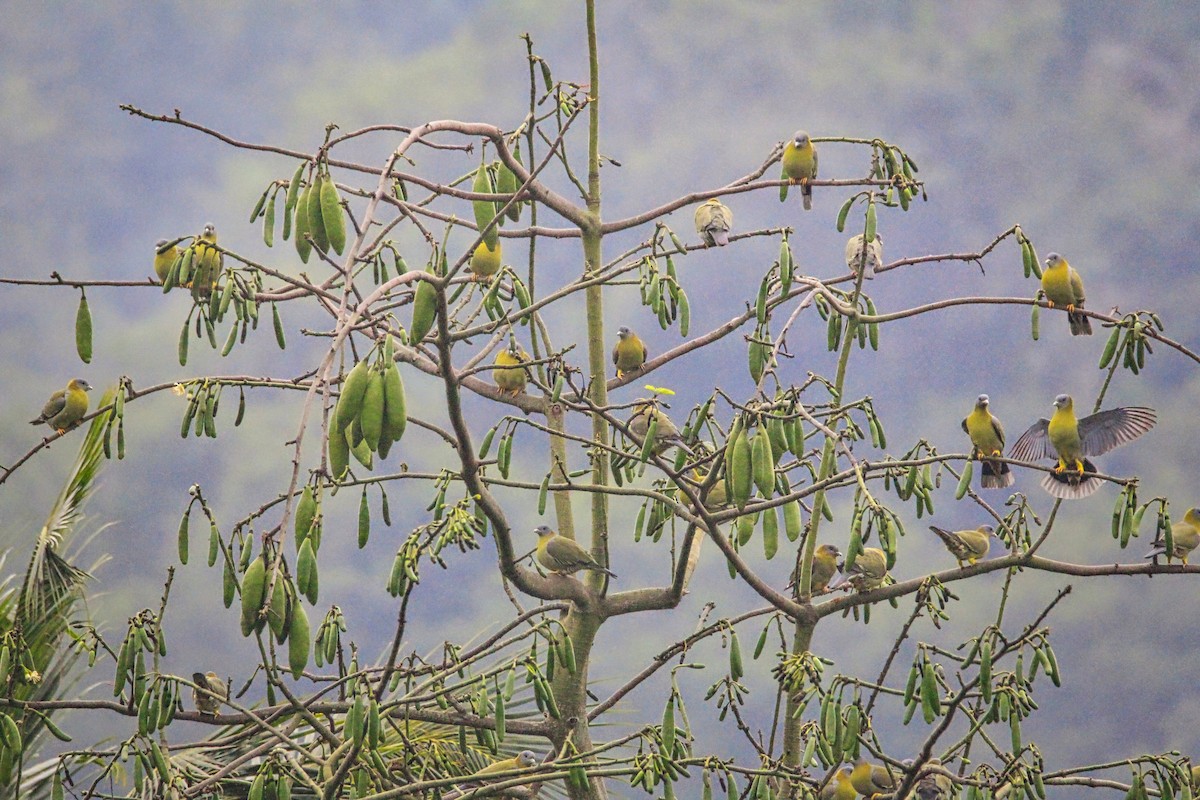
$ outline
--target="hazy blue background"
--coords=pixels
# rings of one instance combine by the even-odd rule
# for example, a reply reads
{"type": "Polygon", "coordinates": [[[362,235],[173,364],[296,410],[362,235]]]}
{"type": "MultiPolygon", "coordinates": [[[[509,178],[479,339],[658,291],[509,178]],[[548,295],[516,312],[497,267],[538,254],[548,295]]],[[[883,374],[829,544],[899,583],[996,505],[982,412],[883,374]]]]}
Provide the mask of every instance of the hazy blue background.
{"type": "MultiPolygon", "coordinates": [[[[718,187],[748,172],[798,126],[817,136],[879,136],[902,145],[918,162],[930,202],[880,214],[888,258],[978,249],[1019,221],[1043,255],[1057,249],[1084,273],[1091,309],[1156,309],[1174,338],[1196,348],[1200,325],[1195,313],[1200,101],[1192,80],[1200,65],[1200,6],[1043,0],[1036,2],[910,3],[600,3],[604,152],[624,165],[604,168],[604,218],[620,218],[692,190],[718,187]]],[[[288,271],[301,269],[290,243],[269,252],[245,219],[266,182],[292,174],[294,161],[232,149],[202,135],[128,117],[118,103],[184,116],[239,139],[313,150],[330,120],[342,128],[454,118],[515,126],[527,110],[527,70],[521,33],[528,31],[560,80],[587,81],[582,9],[572,2],[339,4],[0,4],[0,188],[0,275],[140,279],[150,274],[152,243],[216,222],[224,244],[288,271]]],[[[1188,578],[1078,581],[1051,621],[1066,685],[1037,694],[1043,710],[1026,728],[1054,768],[1148,751],[1197,749],[1195,580],[1188,578]]],[[[301,396],[255,393],[242,428],[233,430],[229,394],[218,440],[178,439],[181,400],[164,393],[128,407],[129,458],[108,465],[90,512],[93,523],[116,521],[88,551],[113,555],[97,577],[92,613],[114,635],[139,608],[156,607],[189,484],[201,482],[224,530],[285,487],[301,396]]],[[[1014,438],[1066,390],[1089,408],[1104,377],[1095,365],[1107,334],[1072,340],[1061,314],[1043,312],[1041,342],[1031,342],[1027,308],[954,308],[885,327],[880,352],[854,352],[848,392],[874,396],[897,455],[923,436],[949,453],[966,449],[958,422],[983,391],[1014,438]]],[[[198,342],[186,369],[176,362],[175,343],[189,300],[152,289],[89,291],[97,331],[93,364],[80,365],[73,348],[74,290],[5,287],[0,293],[0,359],[5,375],[0,464],[17,459],[41,434],[27,425],[47,395],[76,373],[103,387],[127,373],[139,387],[204,374],[299,375],[320,356],[325,340],[301,340],[300,326],[326,330],[329,320],[288,304],[289,349],[281,356],[264,329],[225,361],[198,342]]],[[[1158,347],[1139,381],[1120,373],[1105,404],[1152,404],[1161,411],[1158,429],[1102,463],[1115,474],[1141,473],[1143,498],[1171,497],[1177,516],[1196,500],[1195,362],[1158,347]]],[[[425,497],[393,487],[393,529],[377,528],[365,553],[352,545],[357,492],[344,492],[329,506],[320,609],[339,603],[365,652],[374,656],[391,636],[397,606],[382,590],[395,545],[424,518],[425,497]]],[[[679,610],[614,620],[600,634],[597,694],[692,628],[705,601],[729,615],[760,604],[709,558],[679,610]]],[[[449,572],[426,568],[406,645],[426,650],[484,629],[502,603],[490,541],[482,551],[452,558],[449,572]]],[[[175,575],[167,668],[179,673],[216,666],[242,680],[255,653],[230,612],[198,617],[187,609],[215,604],[221,576],[195,560],[175,575]]],[[[881,312],[957,295],[1034,295],[1014,245],[1006,244],[983,264],[922,265],[881,275],[870,288],[881,312]]],[[[697,332],[742,310],[778,245],[763,238],[679,261],[697,332]]],[[[801,269],[817,276],[841,275],[844,238],[833,226],[844,193],[818,188],[813,213],[778,203],[773,190],[732,198],[737,230],[790,224],[801,269]]],[[[0,543],[16,547],[16,567],[60,486],[78,441],[76,433],[0,486],[0,543]]],[[[1099,564],[1140,558],[1145,540],[1122,553],[1107,534],[1114,489],[1068,506],[1045,554],[1099,564]]],[[[736,336],[651,378],[680,392],[673,406],[680,417],[718,382],[740,395],[749,392],[742,338],[736,336]]],[[[831,618],[817,630],[814,648],[845,670],[872,676],[904,615],[884,606],[866,628],[831,618]]],[[[617,505],[614,514],[614,565],[623,588],[668,580],[666,550],[630,542],[635,506],[617,505]]],[[[954,644],[992,618],[1002,577],[996,574],[963,586],[948,631],[918,625],[917,639],[954,644]]],[[[822,324],[809,312],[792,335],[788,379],[832,371],[822,324]]],[[[905,508],[909,528],[895,572],[902,579],[947,566],[948,557],[905,508]]],[[[609,327],[629,323],[660,353],[679,339],[661,330],[628,289],[607,296],[609,327]]],[[[692,723],[706,728],[701,746],[745,750],[699,701],[717,670],[687,675],[692,723]]],[[[1061,576],[1020,575],[1008,627],[1013,633],[1066,582],[1061,576]]],[[[577,244],[539,242],[541,288],[567,283],[581,268],[577,244]]],[[[821,177],[858,177],[867,169],[865,149],[824,143],[821,177]]],[[[344,149],[342,157],[380,165],[399,137],[377,134],[344,149]]],[[[475,159],[420,154],[416,170],[446,180],[473,168],[475,159]]],[[[763,665],[746,711],[752,725],[769,726],[773,693],[763,665]]],[[[621,724],[656,719],[664,696],[661,680],[632,696],[645,713],[620,712],[621,724]]],[[[950,485],[938,495],[938,525],[977,525],[977,512],[952,500],[950,485]]],[[[391,460],[427,469],[433,439],[414,430],[391,460]]],[[[899,756],[917,746],[925,727],[898,728],[879,716],[884,743],[899,756]]],[[[435,384],[408,378],[420,415],[440,421],[435,384]]],[[[553,315],[556,344],[583,343],[577,316],[553,315]]],[[[523,476],[538,481],[545,462],[527,437],[523,476]]],[[[605,242],[609,259],[651,232],[645,227],[605,242]]],[[[521,529],[536,524],[531,500],[518,498],[511,513],[521,529]]],[[[477,436],[508,410],[478,402],[477,436]]],[[[1043,512],[1051,500],[1024,474],[1017,483],[1043,512]]],[[[840,497],[838,522],[822,530],[843,542],[848,514],[840,497]]],[[[70,725],[95,737],[122,732],[73,718],[70,725]]],[[[786,558],[763,567],[779,587],[786,583],[786,558]]],[[[691,210],[667,221],[691,241],[691,210]]],[[[524,243],[506,240],[506,261],[524,263],[524,243]]],[[[712,645],[693,651],[693,659],[725,663],[712,645]]],[[[426,254],[406,235],[410,264],[426,254]]],[[[574,138],[575,166],[582,167],[583,139],[574,138]]],[[[87,679],[110,680],[109,664],[87,679]]]]}

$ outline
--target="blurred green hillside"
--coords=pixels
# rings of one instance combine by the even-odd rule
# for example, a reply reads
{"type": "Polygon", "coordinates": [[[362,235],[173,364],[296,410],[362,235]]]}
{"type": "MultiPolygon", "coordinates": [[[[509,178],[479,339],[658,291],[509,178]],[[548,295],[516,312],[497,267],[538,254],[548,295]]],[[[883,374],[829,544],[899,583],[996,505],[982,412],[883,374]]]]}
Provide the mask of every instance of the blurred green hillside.
{"type": "MultiPolygon", "coordinates": [[[[1173,339],[1200,347],[1195,254],[1200,248],[1200,92],[1200,5],[1099,2],[642,2],[609,0],[600,4],[603,152],[622,164],[604,168],[604,218],[622,218],[691,191],[719,187],[751,171],[797,126],[820,136],[884,137],[916,158],[930,200],[880,214],[886,258],[975,251],[1018,221],[1041,253],[1062,252],[1087,280],[1089,309],[1156,309],[1173,339]]],[[[289,272],[301,269],[290,246],[268,250],[246,218],[268,180],[290,175],[294,161],[227,147],[198,133],[129,117],[118,103],[185,117],[237,139],[312,151],[331,121],[345,131],[376,123],[411,125],[442,117],[518,125],[528,102],[525,31],[560,79],[587,82],[582,10],[571,2],[537,2],[0,4],[0,276],[137,280],[150,274],[154,240],[194,233],[211,219],[227,246],[289,272]]],[[[1193,695],[1178,690],[1195,682],[1193,580],[1078,581],[1052,619],[1065,687],[1040,694],[1042,709],[1026,732],[1043,747],[1050,767],[1165,749],[1200,752],[1193,695]]],[[[286,488],[301,396],[251,393],[243,426],[222,418],[217,440],[178,438],[182,400],[165,393],[129,406],[127,460],[108,464],[90,512],[95,523],[118,522],[91,545],[114,555],[94,583],[93,615],[113,632],[141,607],[156,606],[190,484],[200,482],[225,528],[286,488]]],[[[1027,307],[958,307],[883,327],[881,351],[853,354],[849,393],[874,396],[895,453],[924,436],[948,453],[968,449],[958,422],[985,391],[1013,440],[1065,390],[1089,408],[1104,378],[1096,366],[1107,332],[1072,340],[1062,313],[1043,312],[1041,341],[1031,342],[1027,307]]],[[[299,336],[299,328],[328,329],[328,320],[282,306],[290,346],[280,354],[266,325],[227,359],[195,343],[186,369],[176,361],[175,342],[190,302],[154,289],[88,291],[97,331],[93,364],[81,365],[73,350],[74,290],[2,286],[0,360],[5,378],[0,463],[15,461],[42,435],[28,425],[47,395],[76,373],[104,388],[126,373],[140,387],[202,374],[299,376],[327,343],[299,336]]],[[[1200,368],[1177,353],[1157,348],[1140,379],[1119,374],[1105,405],[1153,404],[1161,422],[1145,439],[1103,460],[1107,472],[1142,475],[1142,499],[1165,494],[1179,511],[1200,501],[1194,416],[1200,368]]],[[[397,608],[379,604],[394,545],[423,515],[426,498],[390,488],[394,527],[361,552],[352,545],[357,492],[341,492],[326,513],[345,527],[327,536],[321,596],[379,634],[361,646],[372,659],[392,634],[397,608]]],[[[680,610],[612,622],[592,675],[618,678],[691,629],[705,601],[723,615],[762,604],[710,557],[680,610]]],[[[411,645],[430,647],[486,628],[502,595],[489,548],[427,575],[410,616],[411,645]]],[[[883,313],[954,295],[1034,296],[1015,247],[1007,243],[982,264],[924,264],[881,275],[869,289],[883,313]]],[[[833,225],[845,193],[819,187],[811,215],[765,191],[731,198],[738,230],[791,224],[799,267],[820,277],[842,274],[844,237],[833,225]]],[[[696,332],[741,312],[778,247],[763,238],[681,260],[696,332]]],[[[23,553],[58,489],[78,441],[67,438],[0,485],[0,545],[23,553]]],[[[1107,534],[1114,489],[1069,505],[1044,554],[1100,563],[1139,558],[1148,541],[1121,552],[1107,534]]],[[[653,383],[680,391],[672,405],[680,416],[719,382],[735,394],[750,390],[741,335],[655,374],[653,383]]],[[[254,656],[231,612],[175,624],[168,667],[182,674],[219,660],[231,674],[254,656]]],[[[872,671],[905,614],[883,607],[868,626],[830,621],[819,628],[813,648],[846,671],[872,671]]],[[[625,588],[666,577],[667,557],[616,533],[614,566],[625,588]]],[[[789,379],[832,370],[821,323],[809,313],[792,335],[789,379]]],[[[964,586],[951,633],[919,632],[944,643],[993,615],[998,574],[964,586]]],[[[632,325],[658,353],[675,344],[625,287],[607,295],[608,323],[632,325]]],[[[914,517],[895,572],[902,579],[946,566],[947,555],[914,517]]],[[[220,574],[195,563],[176,572],[173,609],[216,601],[220,574]]],[[[579,272],[579,245],[540,241],[539,276],[556,286],[579,272]]],[[[821,144],[821,177],[859,177],[868,167],[861,147],[821,144]]],[[[1067,581],[1023,574],[1011,619],[1025,621],[1067,581]]],[[[399,139],[379,134],[346,147],[344,158],[379,165],[399,139]]],[[[409,390],[418,414],[441,420],[437,386],[414,377],[409,390]]],[[[944,491],[939,496],[938,525],[979,524],[944,491]]],[[[466,162],[425,154],[415,169],[456,177],[466,162]]],[[[608,259],[648,234],[644,228],[605,241],[608,259]]],[[[1030,475],[1017,482],[1043,511],[1052,504],[1030,475]]],[[[880,733],[898,752],[916,732],[897,727],[880,733]]],[[[770,725],[770,698],[758,696],[751,724],[770,725]]],[[[492,424],[495,407],[475,401],[479,434],[492,424]]],[[[668,221],[691,240],[690,209],[668,221]]],[[[632,522],[637,506],[614,504],[613,519],[632,522]]],[[[563,308],[556,321],[578,338],[582,331],[563,308]]],[[[784,585],[788,565],[773,562],[765,572],[784,585]]],[[[507,261],[522,263],[525,245],[513,243],[507,261]]],[[[687,676],[701,694],[713,676],[687,676]]],[[[411,264],[426,256],[413,238],[411,264]]],[[[578,165],[585,140],[570,143],[578,165]]],[[[545,468],[528,452],[529,473],[545,468]]]]}

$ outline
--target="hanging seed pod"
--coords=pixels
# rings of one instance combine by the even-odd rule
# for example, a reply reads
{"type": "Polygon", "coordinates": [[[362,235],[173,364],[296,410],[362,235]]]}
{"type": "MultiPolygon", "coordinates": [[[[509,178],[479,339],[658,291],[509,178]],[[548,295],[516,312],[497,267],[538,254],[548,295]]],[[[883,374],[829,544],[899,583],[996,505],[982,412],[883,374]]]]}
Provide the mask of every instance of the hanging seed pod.
{"type": "Polygon", "coordinates": [[[303,262],[307,264],[313,246],[309,236],[310,232],[309,207],[313,188],[311,184],[304,188],[297,198],[295,205],[295,238],[294,243],[298,254],[303,262]]]}
{"type": "Polygon", "coordinates": [[[327,173],[320,185],[320,200],[322,219],[329,246],[339,255],[343,253],[346,242],[346,232],[341,203],[341,198],[335,183],[327,173]]]}
{"type": "MultiPolygon", "coordinates": [[[[492,201],[472,200],[472,206],[478,231],[483,232],[495,217],[496,208],[492,201]]],[[[481,163],[476,172],[472,188],[472,193],[483,194],[493,194],[494,192],[489,172],[486,164],[481,163]]],[[[495,251],[498,241],[498,226],[493,226],[484,236],[483,240],[489,250],[495,251]]]]}
{"type": "Polygon", "coordinates": [[[85,292],[81,288],[81,296],[77,311],[75,323],[75,337],[78,355],[84,363],[90,363],[92,356],[92,319],[85,292]]]}
{"type": "Polygon", "coordinates": [[[307,215],[308,230],[312,237],[313,245],[324,254],[329,251],[329,242],[326,223],[323,218],[323,206],[322,201],[323,185],[327,180],[318,167],[313,177],[312,190],[308,192],[307,215]]]}

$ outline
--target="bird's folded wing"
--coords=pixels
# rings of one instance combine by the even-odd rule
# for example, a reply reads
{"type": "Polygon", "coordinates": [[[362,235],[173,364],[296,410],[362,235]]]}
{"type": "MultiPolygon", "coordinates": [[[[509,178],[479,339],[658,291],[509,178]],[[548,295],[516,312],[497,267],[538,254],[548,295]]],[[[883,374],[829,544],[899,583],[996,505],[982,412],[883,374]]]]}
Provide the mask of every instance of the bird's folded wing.
{"type": "Polygon", "coordinates": [[[1043,418],[1036,422],[1019,437],[1010,450],[1010,457],[1017,460],[1026,461],[1034,461],[1051,456],[1048,450],[1048,432],[1049,420],[1043,418]]]}
{"type": "Polygon", "coordinates": [[[1081,419],[1078,426],[1084,456],[1098,456],[1139,437],[1151,429],[1156,423],[1156,414],[1153,409],[1145,407],[1128,407],[1107,410],[1081,419]]]}

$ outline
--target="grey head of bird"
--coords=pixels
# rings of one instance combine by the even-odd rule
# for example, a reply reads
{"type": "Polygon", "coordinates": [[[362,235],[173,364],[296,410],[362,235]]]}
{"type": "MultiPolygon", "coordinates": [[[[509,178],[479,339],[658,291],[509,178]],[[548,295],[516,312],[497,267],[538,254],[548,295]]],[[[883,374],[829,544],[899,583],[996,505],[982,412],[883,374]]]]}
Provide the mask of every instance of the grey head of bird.
{"type": "Polygon", "coordinates": [[[986,525],[980,526],[979,530],[989,535],[994,534],[995,530],[994,526],[988,524],[986,525]]]}
{"type": "Polygon", "coordinates": [[[990,400],[988,394],[980,394],[977,399],[977,406],[985,408],[989,405],[990,400]]]}
{"type": "Polygon", "coordinates": [[[1070,395],[1066,394],[1059,394],[1054,401],[1054,406],[1061,409],[1072,405],[1072,399],[1070,395]]]}
{"type": "Polygon", "coordinates": [[[507,350],[510,355],[519,361],[521,357],[521,352],[518,343],[513,339],[509,344],[507,350]]]}
{"type": "Polygon", "coordinates": [[[74,378],[71,382],[77,389],[81,389],[86,392],[86,391],[90,391],[93,387],[85,380],[81,378],[74,378]]]}
{"type": "Polygon", "coordinates": [[[631,331],[628,327],[622,326],[618,328],[617,333],[619,339],[623,340],[631,335],[631,331]]]}
{"type": "Polygon", "coordinates": [[[520,752],[516,758],[518,766],[522,768],[529,768],[537,764],[537,758],[534,752],[530,750],[526,750],[520,752]]]}
{"type": "Polygon", "coordinates": [[[1046,256],[1045,262],[1048,267],[1055,267],[1062,261],[1062,257],[1057,252],[1051,252],[1046,256]]]}
{"type": "Polygon", "coordinates": [[[165,248],[168,243],[168,239],[159,239],[155,244],[155,249],[156,253],[161,253],[165,248]]]}
{"type": "Polygon", "coordinates": [[[793,136],[792,143],[795,147],[800,148],[804,147],[809,144],[810,138],[808,133],[803,130],[797,130],[793,136]]]}
{"type": "Polygon", "coordinates": [[[215,226],[212,222],[207,222],[204,227],[202,235],[206,238],[210,238],[215,237],[216,233],[215,230],[215,226]]]}
{"type": "Polygon", "coordinates": [[[534,531],[540,539],[555,535],[554,530],[545,525],[539,525],[534,530],[534,531]]]}

